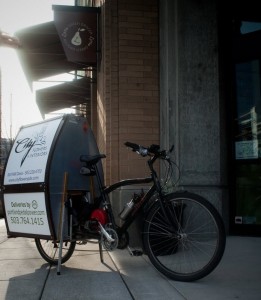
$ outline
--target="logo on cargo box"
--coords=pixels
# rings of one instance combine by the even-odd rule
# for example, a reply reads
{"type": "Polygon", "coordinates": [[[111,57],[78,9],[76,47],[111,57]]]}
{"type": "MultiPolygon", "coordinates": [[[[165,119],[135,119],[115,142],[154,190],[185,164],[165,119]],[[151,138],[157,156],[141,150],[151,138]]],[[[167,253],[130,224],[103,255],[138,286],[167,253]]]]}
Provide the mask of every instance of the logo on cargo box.
{"type": "Polygon", "coordinates": [[[46,130],[45,126],[41,131],[42,132],[37,133],[31,138],[27,137],[27,138],[20,139],[16,141],[15,153],[24,153],[24,154],[21,160],[20,167],[21,167],[30,153],[34,150],[35,153],[31,154],[32,157],[36,156],[35,157],[39,156],[39,152],[43,153],[46,155],[47,154],[46,150],[47,147],[45,146],[46,142],[46,137],[44,134],[46,130]]]}

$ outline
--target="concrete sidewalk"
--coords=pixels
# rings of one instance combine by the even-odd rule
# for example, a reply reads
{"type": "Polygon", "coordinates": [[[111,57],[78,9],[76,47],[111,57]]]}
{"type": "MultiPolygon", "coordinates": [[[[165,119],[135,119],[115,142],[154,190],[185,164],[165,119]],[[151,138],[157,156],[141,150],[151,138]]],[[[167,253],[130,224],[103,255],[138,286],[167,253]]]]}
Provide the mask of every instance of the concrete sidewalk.
{"type": "Polygon", "coordinates": [[[0,223],[0,300],[5,299],[9,300],[20,299],[32,300],[41,299],[47,300],[64,299],[70,300],[87,299],[125,300],[132,299],[141,300],[166,299],[182,300],[186,299],[193,300],[226,299],[261,300],[261,238],[231,236],[227,238],[227,247],[223,258],[220,264],[210,275],[196,282],[188,283],[177,282],[169,280],[155,270],[145,255],[138,257],[131,257],[127,250],[117,250],[108,254],[104,250],[104,265],[100,261],[97,243],[89,243],[84,246],[77,246],[73,256],[61,268],[61,275],[57,275],[57,267],[51,267],[42,259],[35,246],[33,239],[23,238],[15,238],[7,239],[3,218],[0,223]]]}

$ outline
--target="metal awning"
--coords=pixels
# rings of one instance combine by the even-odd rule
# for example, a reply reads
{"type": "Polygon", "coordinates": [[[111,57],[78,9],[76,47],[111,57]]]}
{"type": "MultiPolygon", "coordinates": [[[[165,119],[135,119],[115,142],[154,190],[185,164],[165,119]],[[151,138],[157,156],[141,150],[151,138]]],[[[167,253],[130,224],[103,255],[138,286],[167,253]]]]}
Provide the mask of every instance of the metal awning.
{"type": "Polygon", "coordinates": [[[74,62],[69,62],[66,57],[64,50],[57,32],[54,22],[51,22],[43,23],[38,25],[26,28],[16,32],[15,35],[19,40],[21,47],[17,52],[20,61],[26,77],[30,86],[32,87],[32,82],[48,77],[77,70],[86,69],[90,65],[74,62]]]}
{"type": "MultiPolygon", "coordinates": [[[[57,5],[53,6],[54,12],[54,21],[40,24],[17,31],[14,35],[19,39],[20,47],[17,53],[28,82],[31,87],[34,81],[39,81],[57,75],[65,73],[77,74],[78,70],[85,70],[81,73],[87,74],[86,70],[95,68],[97,61],[97,15],[99,11],[97,8],[91,8],[68,6],[61,6],[57,5]]],[[[84,77],[79,79],[36,91],[36,102],[42,114],[49,113],[60,109],[73,107],[90,101],[91,78],[84,77]]]]}
{"type": "Polygon", "coordinates": [[[91,96],[91,83],[89,78],[84,77],[80,79],[68,82],[39,90],[36,91],[36,101],[41,113],[46,114],[60,109],[73,107],[73,106],[81,104],[90,102],[91,96]]]}

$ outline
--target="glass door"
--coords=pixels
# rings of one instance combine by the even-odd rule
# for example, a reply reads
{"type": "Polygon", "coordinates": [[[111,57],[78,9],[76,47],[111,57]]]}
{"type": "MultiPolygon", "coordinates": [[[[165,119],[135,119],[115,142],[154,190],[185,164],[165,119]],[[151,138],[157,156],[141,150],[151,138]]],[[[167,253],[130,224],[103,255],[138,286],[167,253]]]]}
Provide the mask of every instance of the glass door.
{"type": "Polygon", "coordinates": [[[234,127],[234,192],[232,214],[232,229],[235,233],[255,235],[260,233],[261,223],[261,22],[256,22],[240,20],[237,30],[234,33],[234,48],[233,46],[235,84],[234,127]]]}

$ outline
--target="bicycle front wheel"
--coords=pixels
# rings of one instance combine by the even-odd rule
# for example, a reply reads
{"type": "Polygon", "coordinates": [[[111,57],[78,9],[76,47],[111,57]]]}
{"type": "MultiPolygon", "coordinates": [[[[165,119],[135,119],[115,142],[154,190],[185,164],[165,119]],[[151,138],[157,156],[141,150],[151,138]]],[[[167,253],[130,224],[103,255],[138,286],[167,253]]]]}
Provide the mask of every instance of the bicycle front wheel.
{"type": "MultiPolygon", "coordinates": [[[[38,238],[35,238],[35,240],[36,246],[40,254],[44,260],[53,265],[57,265],[58,264],[59,256],[59,251],[60,243],[55,241],[50,240],[46,240],[38,238]]],[[[69,241],[65,241],[67,242],[63,242],[61,259],[61,263],[64,263],[69,260],[69,259],[72,255],[75,249],[76,243],[76,241],[71,242],[69,241]]]]}
{"type": "Polygon", "coordinates": [[[152,207],[145,218],[143,233],[143,241],[145,250],[150,260],[157,270],[173,280],[182,281],[193,281],[204,277],[210,273],[219,264],[224,252],[226,240],[226,236],[223,221],[215,207],[205,199],[198,195],[186,192],[174,193],[165,196],[168,206],[168,214],[171,219],[169,224],[160,207],[158,201],[152,207]]]}

